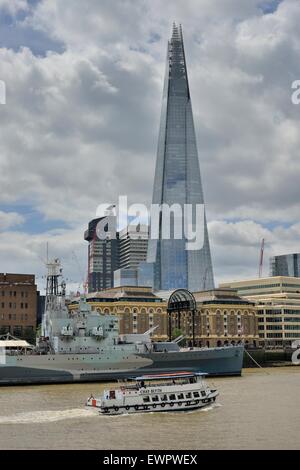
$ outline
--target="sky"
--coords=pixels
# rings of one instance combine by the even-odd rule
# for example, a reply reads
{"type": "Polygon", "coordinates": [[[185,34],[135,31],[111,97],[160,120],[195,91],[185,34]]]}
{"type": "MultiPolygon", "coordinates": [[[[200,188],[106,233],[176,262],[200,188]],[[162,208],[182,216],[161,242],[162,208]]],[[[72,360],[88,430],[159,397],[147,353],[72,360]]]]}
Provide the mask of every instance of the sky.
{"type": "Polygon", "coordinates": [[[264,275],[269,274],[269,256],[300,251],[300,158],[300,107],[291,102],[292,82],[300,79],[300,0],[290,0],[125,0],[0,0],[0,79],[6,83],[6,105],[0,104],[0,272],[36,273],[39,287],[44,287],[46,245],[48,241],[50,256],[61,258],[69,287],[76,290],[87,276],[87,245],[82,236],[88,221],[94,217],[99,203],[115,203],[120,195],[127,195],[131,202],[151,203],[167,43],[174,20],[182,24],[211,247],[216,282],[256,277],[258,273],[260,242],[265,237],[264,275]]]}

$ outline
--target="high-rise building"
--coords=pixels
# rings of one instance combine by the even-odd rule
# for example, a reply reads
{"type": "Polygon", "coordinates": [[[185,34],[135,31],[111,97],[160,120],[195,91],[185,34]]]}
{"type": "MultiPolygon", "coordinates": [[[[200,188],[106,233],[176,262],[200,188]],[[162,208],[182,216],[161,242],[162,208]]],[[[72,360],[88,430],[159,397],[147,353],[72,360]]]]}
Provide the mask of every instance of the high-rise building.
{"type": "Polygon", "coordinates": [[[114,271],[119,268],[119,243],[118,236],[112,237],[109,232],[106,238],[100,239],[97,234],[97,226],[100,222],[105,231],[105,226],[109,227],[109,217],[105,216],[93,220],[89,222],[88,229],[84,235],[84,239],[89,242],[88,249],[88,292],[94,292],[113,287],[114,283],[114,271]]]}
{"type": "Polygon", "coordinates": [[[138,286],[138,268],[140,264],[146,261],[148,244],[149,228],[147,225],[139,224],[137,226],[133,225],[129,225],[119,232],[119,261],[120,269],[116,270],[114,274],[114,287],[127,286],[138,286]]]}
{"type": "MultiPolygon", "coordinates": [[[[181,26],[174,25],[172,37],[168,44],[168,49],[162,108],[153,194],[153,204],[179,205],[183,211],[186,204],[193,208],[204,203],[192,109],[181,26]]],[[[214,288],[213,272],[207,227],[205,211],[201,227],[197,227],[198,232],[202,232],[203,247],[195,250],[186,250],[187,239],[185,234],[179,239],[171,235],[170,240],[163,236],[163,227],[162,219],[160,219],[158,239],[149,239],[147,262],[153,264],[153,286],[155,290],[169,290],[179,288],[186,288],[192,291],[206,290],[214,288]]],[[[184,216],[181,216],[182,227],[185,227],[184,216]]],[[[177,219],[177,223],[181,221],[177,219]]]]}
{"type": "Polygon", "coordinates": [[[294,254],[279,255],[275,256],[270,259],[270,276],[283,276],[300,277],[300,253],[292,253],[294,254]]]}
{"type": "Polygon", "coordinates": [[[146,261],[147,256],[148,240],[148,226],[146,225],[139,224],[136,226],[129,225],[119,232],[119,242],[120,250],[119,254],[120,258],[120,268],[130,269],[136,269],[140,263],[146,261]]]}

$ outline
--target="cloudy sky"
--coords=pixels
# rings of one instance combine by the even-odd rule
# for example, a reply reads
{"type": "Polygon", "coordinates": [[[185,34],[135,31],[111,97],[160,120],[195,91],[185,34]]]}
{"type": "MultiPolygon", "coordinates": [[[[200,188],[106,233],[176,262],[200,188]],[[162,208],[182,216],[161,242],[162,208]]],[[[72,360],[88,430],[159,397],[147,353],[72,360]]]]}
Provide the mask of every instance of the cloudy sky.
{"type": "Polygon", "coordinates": [[[269,255],[300,251],[300,125],[300,106],[291,104],[292,82],[300,78],[300,0],[0,0],[0,79],[6,83],[6,105],[0,105],[0,272],[35,272],[41,287],[48,240],[51,254],[62,259],[70,285],[76,289],[86,275],[87,246],[83,239],[83,231],[100,203],[116,201],[119,194],[126,194],[132,202],[150,202],[153,182],[167,41],[174,20],[182,23],[198,144],[199,156],[207,208],[212,253],[216,282],[257,276],[260,240],[265,237],[266,245],[264,274],[268,274],[269,255]]]}

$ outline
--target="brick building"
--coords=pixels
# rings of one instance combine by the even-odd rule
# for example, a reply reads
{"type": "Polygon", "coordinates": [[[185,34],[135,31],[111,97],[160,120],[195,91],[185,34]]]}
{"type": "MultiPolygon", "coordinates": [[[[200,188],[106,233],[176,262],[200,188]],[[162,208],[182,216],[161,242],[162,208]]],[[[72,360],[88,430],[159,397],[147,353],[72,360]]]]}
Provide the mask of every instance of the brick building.
{"type": "MultiPolygon", "coordinates": [[[[250,345],[257,345],[259,340],[256,310],[254,303],[239,297],[235,289],[215,289],[209,291],[194,293],[196,302],[195,323],[195,345],[200,346],[221,346],[229,344],[237,344],[242,341],[250,345]]],[[[154,326],[158,326],[153,335],[153,340],[164,341],[168,339],[168,321],[167,308],[168,300],[154,294],[150,287],[140,287],[124,286],[109,289],[87,295],[87,300],[93,309],[102,314],[111,314],[119,316],[120,334],[142,333],[154,326]]],[[[192,315],[190,311],[182,312],[180,329],[185,337],[188,345],[192,339],[192,315]]],[[[74,299],[68,306],[71,312],[78,309],[78,299],[74,299]]],[[[176,330],[177,324],[175,317],[172,322],[172,331],[176,330]]]]}
{"type": "Polygon", "coordinates": [[[6,274],[0,273],[0,334],[4,334],[8,332],[15,336],[22,337],[32,341],[34,340],[37,321],[37,287],[35,283],[35,276],[27,274],[6,274]]]}

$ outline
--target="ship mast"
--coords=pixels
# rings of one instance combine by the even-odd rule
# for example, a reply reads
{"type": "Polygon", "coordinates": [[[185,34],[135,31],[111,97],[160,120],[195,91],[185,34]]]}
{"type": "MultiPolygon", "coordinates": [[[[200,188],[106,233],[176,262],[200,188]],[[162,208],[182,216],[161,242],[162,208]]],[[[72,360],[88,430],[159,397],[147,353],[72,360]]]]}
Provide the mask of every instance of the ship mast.
{"type": "Polygon", "coordinates": [[[62,277],[62,270],[61,265],[59,259],[55,259],[46,263],[47,269],[47,278],[46,291],[45,310],[42,325],[42,337],[50,337],[52,328],[51,317],[60,311],[60,309],[64,307],[65,291],[66,284],[63,280],[59,285],[59,278],[62,277]]]}

